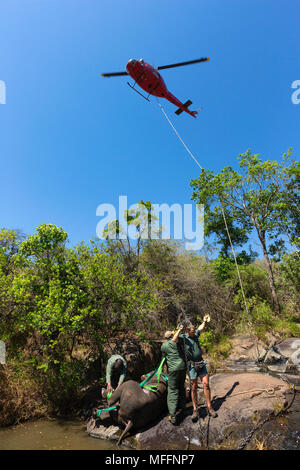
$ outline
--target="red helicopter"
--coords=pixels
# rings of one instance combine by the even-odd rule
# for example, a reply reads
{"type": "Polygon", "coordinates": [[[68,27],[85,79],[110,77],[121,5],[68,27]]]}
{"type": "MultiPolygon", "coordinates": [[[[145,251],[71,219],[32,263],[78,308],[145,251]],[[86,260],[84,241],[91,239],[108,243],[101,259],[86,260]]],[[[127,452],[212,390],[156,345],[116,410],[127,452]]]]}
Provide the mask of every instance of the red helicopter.
{"type": "Polygon", "coordinates": [[[163,79],[158,71],[159,70],[170,68],[202,62],[208,61],[210,57],[203,58],[179,63],[162,66],[156,68],[147,63],[142,59],[137,60],[131,59],[127,62],[126,67],[127,72],[104,73],[101,77],[109,77],[130,75],[133,78],[135,82],[133,86],[126,82],[129,86],[142,96],[149,101],[148,97],[152,95],[165,98],[179,108],[174,112],[178,115],[184,111],[194,117],[197,115],[197,111],[191,111],[187,108],[193,103],[189,100],[183,104],[168,90],[163,79]],[[137,83],[142,89],[148,93],[147,97],[134,88],[137,83]]]}

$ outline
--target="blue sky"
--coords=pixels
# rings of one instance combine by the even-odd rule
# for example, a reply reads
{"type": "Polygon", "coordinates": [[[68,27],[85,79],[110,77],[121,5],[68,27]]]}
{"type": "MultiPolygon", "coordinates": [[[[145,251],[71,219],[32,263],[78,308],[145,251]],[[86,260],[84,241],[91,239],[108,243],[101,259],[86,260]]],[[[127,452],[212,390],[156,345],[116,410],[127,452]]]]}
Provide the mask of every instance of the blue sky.
{"type": "Polygon", "coordinates": [[[2,0],[0,7],[0,79],[6,83],[6,105],[0,104],[0,148],[1,170],[0,201],[0,226],[20,229],[29,235],[42,222],[60,225],[68,232],[71,245],[96,236],[96,209],[99,204],[108,203],[118,206],[119,195],[127,195],[129,205],[144,199],[158,204],[189,203],[193,191],[188,182],[199,175],[199,170],[167,123],[154,99],[148,104],[126,85],[127,77],[103,79],[101,72],[123,71],[129,58],[142,58],[155,66],[207,56],[211,58],[210,62],[162,71],[168,89],[181,100],[191,99],[195,108],[204,107],[197,120],[185,113],[175,116],[175,106],[163,101],[163,106],[186,143],[203,167],[217,171],[227,165],[237,166],[237,156],[249,148],[264,159],[278,159],[291,145],[296,159],[299,152],[300,105],[292,104],[292,82],[300,79],[299,2],[283,0],[186,0],[151,0],[2,0]]]}

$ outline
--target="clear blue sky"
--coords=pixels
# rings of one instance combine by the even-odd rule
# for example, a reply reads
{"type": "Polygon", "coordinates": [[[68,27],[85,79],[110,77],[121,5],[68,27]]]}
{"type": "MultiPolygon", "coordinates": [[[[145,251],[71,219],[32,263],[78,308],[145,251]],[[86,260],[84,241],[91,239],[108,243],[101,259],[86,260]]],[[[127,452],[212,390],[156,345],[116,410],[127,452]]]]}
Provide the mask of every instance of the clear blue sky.
{"type": "Polygon", "coordinates": [[[180,133],[203,167],[217,171],[227,165],[237,166],[237,156],[248,148],[266,159],[278,159],[292,145],[295,159],[299,152],[300,105],[291,104],[292,82],[300,78],[299,1],[275,0],[151,0],[2,0],[0,7],[0,79],[6,83],[6,105],[0,104],[0,151],[1,165],[0,226],[20,229],[29,235],[42,221],[62,226],[68,233],[71,244],[94,237],[97,223],[96,208],[101,203],[118,204],[118,195],[127,195],[129,205],[142,199],[157,203],[189,203],[192,192],[189,182],[199,174],[199,170],[178,140],[153,99],[150,105],[127,86],[127,77],[103,79],[100,73],[124,70],[128,58],[142,58],[156,66],[207,56],[211,58],[210,62],[163,71],[163,76],[170,91],[182,100],[191,99],[195,108],[204,106],[197,120],[184,113],[179,117],[174,114],[175,107],[166,101],[162,103],[180,133]]]}

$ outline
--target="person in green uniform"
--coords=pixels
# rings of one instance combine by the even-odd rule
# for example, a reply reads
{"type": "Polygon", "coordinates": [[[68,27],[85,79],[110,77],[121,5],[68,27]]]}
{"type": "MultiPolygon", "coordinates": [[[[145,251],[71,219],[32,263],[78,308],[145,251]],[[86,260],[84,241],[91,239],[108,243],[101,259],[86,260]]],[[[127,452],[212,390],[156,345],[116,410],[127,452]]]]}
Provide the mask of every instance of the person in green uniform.
{"type": "Polygon", "coordinates": [[[106,371],[107,393],[109,393],[118,388],[123,382],[125,378],[127,371],[127,365],[126,361],[122,356],[115,354],[110,357],[107,364],[106,371]]]}
{"type": "Polygon", "coordinates": [[[186,328],[186,333],[184,333],[184,341],[187,355],[189,375],[191,382],[191,392],[193,407],[193,411],[192,420],[195,421],[198,419],[197,403],[197,399],[198,377],[199,377],[203,385],[203,390],[207,405],[208,412],[211,417],[217,417],[217,413],[213,409],[211,402],[211,395],[209,381],[209,375],[207,370],[205,361],[203,361],[202,352],[199,343],[199,337],[201,332],[205,327],[206,324],[210,319],[209,315],[205,315],[203,322],[197,329],[190,323],[186,328]]]}
{"type": "Polygon", "coordinates": [[[178,336],[183,331],[183,326],[180,326],[175,334],[169,331],[165,333],[165,337],[167,340],[161,345],[161,350],[166,359],[168,370],[168,384],[167,403],[169,414],[169,419],[172,424],[177,424],[176,412],[179,410],[184,411],[186,403],[185,386],[186,366],[183,345],[183,339],[178,336]]]}

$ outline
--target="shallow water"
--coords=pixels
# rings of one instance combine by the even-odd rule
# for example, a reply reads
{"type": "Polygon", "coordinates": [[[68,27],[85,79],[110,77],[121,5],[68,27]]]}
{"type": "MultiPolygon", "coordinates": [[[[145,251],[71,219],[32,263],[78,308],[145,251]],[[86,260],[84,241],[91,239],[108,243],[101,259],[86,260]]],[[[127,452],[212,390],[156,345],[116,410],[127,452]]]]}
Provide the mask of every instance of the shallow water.
{"type": "Polygon", "coordinates": [[[92,438],[87,433],[85,423],[81,421],[56,419],[52,420],[41,419],[36,421],[28,422],[7,428],[0,428],[0,450],[117,450],[117,445],[109,441],[92,438]]]}

